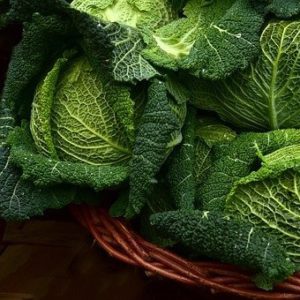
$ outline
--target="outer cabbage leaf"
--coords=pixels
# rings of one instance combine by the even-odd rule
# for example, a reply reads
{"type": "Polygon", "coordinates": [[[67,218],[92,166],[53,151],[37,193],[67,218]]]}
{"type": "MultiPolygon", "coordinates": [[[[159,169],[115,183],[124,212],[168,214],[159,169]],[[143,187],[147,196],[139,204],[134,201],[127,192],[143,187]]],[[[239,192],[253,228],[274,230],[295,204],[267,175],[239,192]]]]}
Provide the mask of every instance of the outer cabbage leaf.
{"type": "Polygon", "coordinates": [[[80,43],[83,47],[91,62],[98,68],[107,65],[107,60],[110,56],[112,46],[106,36],[107,34],[98,26],[99,22],[94,21],[87,15],[70,8],[68,4],[64,1],[56,0],[39,1],[35,0],[30,1],[14,0],[11,4],[11,8],[8,15],[11,20],[25,21],[23,38],[19,45],[14,50],[10,64],[5,85],[3,96],[17,111],[22,110],[22,114],[29,114],[28,109],[32,100],[34,90],[33,88],[44,74],[44,70],[49,68],[60,54],[64,48],[80,43]]]}
{"type": "Polygon", "coordinates": [[[29,23],[25,23],[24,28],[23,38],[19,45],[15,49],[12,56],[3,93],[3,98],[7,100],[12,107],[16,107],[19,111],[20,106],[27,102],[31,101],[32,91],[31,86],[40,75],[44,66],[48,64],[66,44],[66,35],[69,30],[69,25],[62,19],[58,17],[46,17],[39,15],[34,15],[32,21],[29,23]]]}
{"type": "Polygon", "coordinates": [[[168,75],[166,79],[166,86],[169,93],[171,94],[178,104],[181,104],[187,102],[190,98],[190,93],[189,91],[181,81],[181,79],[178,75],[177,73],[173,74],[168,74],[168,75]]]}
{"type": "MultiPolygon", "coordinates": [[[[199,186],[206,178],[210,168],[212,167],[214,159],[213,156],[213,151],[212,146],[219,144],[223,144],[231,141],[235,139],[236,133],[231,129],[223,124],[219,120],[209,117],[203,117],[198,119],[197,125],[195,131],[195,156],[194,171],[195,173],[197,186],[199,186]]],[[[201,190],[199,188],[197,192],[201,194],[201,190]]]]}
{"type": "Polygon", "coordinates": [[[213,151],[213,164],[208,173],[206,179],[199,187],[198,195],[201,195],[196,200],[197,207],[206,210],[219,210],[223,211],[225,204],[225,199],[230,192],[235,182],[236,182],[242,178],[248,176],[251,172],[256,170],[260,165],[260,157],[262,152],[265,155],[284,147],[300,144],[300,131],[295,129],[287,129],[285,130],[278,130],[266,133],[252,133],[242,134],[231,142],[214,146],[213,151]]]}
{"type": "Polygon", "coordinates": [[[36,186],[45,186],[63,183],[66,183],[78,186],[88,186],[97,191],[106,188],[118,185],[127,179],[128,175],[128,166],[124,164],[125,165],[109,166],[111,165],[101,166],[91,165],[84,163],[63,161],[46,157],[43,155],[37,153],[37,152],[28,127],[24,124],[23,128],[16,127],[10,135],[8,141],[11,147],[10,161],[23,169],[22,179],[33,181],[36,186]]]}
{"type": "Polygon", "coordinates": [[[141,51],[146,47],[138,29],[152,29],[165,24],[173,17],[172,9],[167,0],[146,1],[128,0],[74,0],[70,6],[93,16],[102,22],[108,23],[104,28],[108,35],[110,40],[114,47],[112,53],[112,59],[111,64],[114,78],[119,81],[127,81],[132,82],[144,80],[148,80],[158,74],[154,67],[152,66],[141,56],[141,51]]]}
{"type": "Polygon", "coordinates": [[[156,181],[155,177],[166,159],[168,155],[168,147],[174,146],[178,140],[178,136],[173,136],[174,132],[178,134],[182,125],[175,111],[173,110],[172,105],[168,96],[166,87],[164,83],[156,80],[151,85],[148,92],[148,101],[140,121],[140,125],[137,132],[136,141],[133,150],[133,156],[130,165],[130,187],[129,204],[127,208],[125,216],[128,218],[132,217],[139,213],[144,206],[155,185],[156,181]],[[174,141],[170,142],[171,138],[174,141]]]}
{"type": "Polygon", "coordinates": [[[277,17],[282,18],[289,18],[293,16],[298,15],[300,12],[300,2],[297,0],[291,0],[287,1],[281,0],[272,0],[272,1],[267,7],[267,11],[268,11],[276,15],[277,17]]]}
{"type": "MultiPolygon", "coordinates": [[[[205,143],[203,139],[199,138],[196,138],[195,145],[195,159],[194,168],[195,178],[197,186],[199,186],[206,178],[207,174],[213,163],[212,148],[205,143]]],[[[197,194],[198,190],[197,188],[196,193],[196,197],[198,197],[197,194]]]]}
{"type": "Polygon", "coordinates": [[[194,172],[196,147],[195,146],[196,113],[193,109],[187,114],[186,123],[182,130],[183,138],[182,143],[176,147],[170,157],[169,161],[168,172],[167,176],[170,188],[171,195],[175,204],[175,208],[182,209],[194,209],[194,204],[196,189],[196,177],[194,172]]]}
{"type": "Polygon", "coordinates": [[[260,40],[262,53],[257,61],[251,64],[247,70],[236,73],[227,79],[217,82],[195,81],[189,86],[192,90],[192,103],[202,108],[216,111],[223,119],[241,128],[255,130],[260,130],[284,128],[300,127],[300,121],[299,117],[300,109],[300,82],[298,74],[300,65],[300,22],[296,21],[289,22],[283,21],[281,22],[271,23],[267,26],[262,35],[260,40]]]}
{"type": "Polygon", "coordinates": [[[48,188],[40,188],[35,186],[29,181],[22,179],[20,171],[11,164],[11,158],[9,154],[9,149],[3,145],[0,148],[0,180],[1,186],[0,190],[1,194],[0,209],[0,213],[1,217],[7,220],[20,220],[27,219],[33,216],[40,215],[47,209],[53,208],[57,209],[65,206],[73,201],[75,195],[73,190],[65,185],[48,188]]]}
{"type": "Polygon", "coordinates": [[[23,22],[30,21],[34,13],[40,13],[44,16],[62,15],[65,10],[69,8],[68,2],[64,0],[46,0],[42,1],[36,0],[27,1],[21,0],[10,0],[10,9],[8,13],[9,18],[14,21],[19,21],[23,22]]]}
{"type": "Polygon", "coordinates": [[[158,213],[164,212],[171,211],[175,209],[174,202],[170,194],[164,179],[164,174],[162,173],[160,177],[161,178],[154,190],[151,197],[149,197],[147,203],[141,213],[140,218],[140,232],[143,237],[149,241],[161,247],[167,247],[172,246],[176,243],[172,239],[166,236],[161,234],[155,227],[151,225],[150,221],[151,215],[158,213]]]}
{"type": "Polygon", "coordinates": [[[188,69],[195,75],[211,79],[219,79],[227,76],[237,69],[246,67],[250,61],[258,54],[259,48],[259,32],[263,22],[263,15],[257,12],[248,0],[237,0],[215,1],[209,3],[197,0],[189,0],[184,9],[184,13],[186,17],[176,20],[158,29],[154,33],[150,33],[145,37],[148,47],[144,52],[144,56],[155,64],[164,67],[174,69],[181,68],[188,69]]]}
{"type": "Polygon", "coordinates": [[[265,156],[262,155],[263,165],[258,171],[254,172],[247,176],[242,178],[235,183],[226,200],[226,212],[233,215],[251,222],[254,226],[258,227],[267,232],[274,235],[285,248],[290,258],[299,265],[300,261],[299,249],[300,245],[299,239],[300,235],[299,225],[300,219],[300,196],[299,192],[300,188],[300,145],[298,144],[282,148],[272,153],[265,156]]]}
{"type": "Polygon", "coordinates": [[[244,221],[228,218],[222,214],[214,212],[194,210],[196,211],[174,211],[156,214],[151,217],[151,222],[160,233],[172,238],[187,247],[192,251],[199,256],[205,256],[225,262],[245,267],[258,273],[254,278],[256,285],[264,289],[268,290],[272,289],[273,285],[285,279],[295,271],[295,267],[288,259],[284,249],[278,241],[267,234],[256,228],[250,223],[244,221]]]}
{"type": "Polygon", "coordinates": [[[25,180],[21,177],[21,171],[13,166],[9,148],[6,142],[6,138],[8,134],[13,128],[15,121],[13,116],[6,102],[2,100],[0,110],[0,187],[1,196],[0,203],[0,213],[1,217],[7,220],[17,220],[26,219],[32,216],[42,214],[45,209],[52,208],[60,208],[73,201],[75,195],[73,189],[65,185],[63,186],[56,186],[55,189],[51,188],[39,188],[33,185],[32,182],[25,180]]]}

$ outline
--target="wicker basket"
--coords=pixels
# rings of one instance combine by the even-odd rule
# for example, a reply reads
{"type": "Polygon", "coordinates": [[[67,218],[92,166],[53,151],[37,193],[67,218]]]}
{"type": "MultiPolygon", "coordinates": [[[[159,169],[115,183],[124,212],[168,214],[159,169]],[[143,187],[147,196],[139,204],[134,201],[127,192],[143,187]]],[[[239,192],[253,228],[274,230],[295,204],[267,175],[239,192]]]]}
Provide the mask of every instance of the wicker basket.
{"type": "Polygon", "coordinates": [[[148,276],[157,275],[171,279],[186,285],[207,287],[214,293],[219,292],[241,296],[250,299],[300,299],[300,274],[296,274],[277,286],[272,292],[262,291],[255,287],[251,280],[251,274],[231,265],[214,262],[191,262],[144,240],[140,236],[136,234],[124,220],[110,217],[106,210],[93,207],[83,206],[72,206],[70,209],[75,218],[91,233],[95,240],[108,254],[125,263],[140,267],[144,269],[148,276]]]}

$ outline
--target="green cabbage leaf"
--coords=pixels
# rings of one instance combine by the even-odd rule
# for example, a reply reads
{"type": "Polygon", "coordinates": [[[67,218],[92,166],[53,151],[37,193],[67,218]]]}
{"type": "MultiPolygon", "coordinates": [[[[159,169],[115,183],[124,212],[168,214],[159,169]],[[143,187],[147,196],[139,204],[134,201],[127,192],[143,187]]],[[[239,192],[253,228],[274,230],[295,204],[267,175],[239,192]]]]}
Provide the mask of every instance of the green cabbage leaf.
{"type": "Polygon", "coordinates": [[[273,288],[274,284],[280,282],[292,274],[295,270],[294,264],[289,260],[283,247],[276,239],[245,221],[226,217],[221,213],[212,211],[186,210],[178,210],[154,214],[151,218],[151,223],[158,232],[164,236],[168,236],[189,249],[198,257],[207,257],[220,260],[224,262],[239,265],[256,272],[254,279],[255,283],[262,289],[269,290],[273,288]]]}
{"type": "Polygon", "coordinates": [[[247,70],[237,72],[227,79],[216,82],[212,82],[197,80],[190,82],[190,88],[192,92],[191,100],[193,104],[200,108],[216,111],[223,120],[233,124],[239,128],[249,130],[263,131],[282,128],[296,128],[300,127],[300,80],[298,74],[299,73],[300,61],[299,49],[300,45],[300,22],[296,21],[283,21],[279,22],[272,22],[267,26],[261,36],[261,54],[257,60],[251,64],[247,70]]]}
{"type": "MultiPolygon", "coordinates": [[[[141,32],[146,29],[152,30],[165,24],[173,18],[173,12],[167,0],[144,1],[130,0],[75,0],[70,4],[73,8],[86,13],[105,24],[102,28],[107,34],[111,44],[113,45],[112,58],[110,62],[113,75],[116,81],[134,82],[143,80],[147,80],[159,74],[159,73],[141,54],[145,46],[141,32]]],[[[103,26],[99,22],[99,27],[103,26]]]]}
{"type": "Polygon", "coordinates": [[[158,180],[155,177],[175,145],[181,142],[181,128],[184,122],[185,116],[185,104],[179,105],[171,98],[167,91],[166,84],[156,79],[150,86],[148,92],[148,101],[146,105],[138,127],[136,139],[130,164],[130,188],[129,201],[125,216],[130,218],[138,214],[145,205],[158,180]]]}
{"type": "Polygon", "coordinates": [[[299,241],[300,233],[299,227],[300,217],[300,144],[297,144],[281,148],[269,154],[265,155],[261,154],[262,163],[262,167],[237,181],[226,198],[226,212],[242,219],[247,220],[255,226],[276,237],[279,242],[284,246],[290,258],[299,266],[300,260],[299,249],[300,245],[299,241]]]}
{"type": "Polygon", "coordinates": [[[261,27],[263,23],[263,14],[258,13],[248,0],[205,1],[195,0],[189,0],[184,8],[184,13],[185,17],[178,19],[148,34],[145,39],[148,44],[143,56],[158,66],[174,69],[182,68],[190,70],[194,75],[212,79],[219,79],[227,76],[237,69],[246,67],[250,61],[258,54],[259,48],[259,35],[261,27]]]}
{"type": "Polygon", "coordinates": [[[9,147],[6,141],[7,135],[13,130],[15,123],[15,119],[7,102],[2,100],[0,110],[0,190],[1,194],[0,205],[0,211],[1,217],[7,220],[16,220],[27,219],[34,216],[43,214],[44,210],[51,208],[60,208],[74,201],[75,194],[75,190],[69,186],[65,185],[57,185],[56,187],[44,188],[37,187],[30,181],[23,178],[21,170],[12,163],[12,158],[9,147]]]}

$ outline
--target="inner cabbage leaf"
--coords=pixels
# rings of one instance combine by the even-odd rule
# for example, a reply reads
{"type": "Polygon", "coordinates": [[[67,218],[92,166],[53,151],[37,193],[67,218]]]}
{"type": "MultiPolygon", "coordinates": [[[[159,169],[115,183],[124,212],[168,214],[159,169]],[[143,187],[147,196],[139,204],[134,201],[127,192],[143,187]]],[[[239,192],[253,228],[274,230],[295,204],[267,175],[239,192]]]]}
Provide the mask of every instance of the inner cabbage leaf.
{"type": "Polygon", "coordinates": [[[156,28],[163,25],[172,19],[173,12],[167,0],[154,0],[150,1],[130,0],[74,0],[71,4],[72,7],[89,14],[105,22],[114,22],[129,26],[134,28],[139,27],[156,28]]]}
{"type": "Polygon", "coordinates": [[[31,119],[31,129],[37,148],[44,154],[54,154],[61,159],[76,162],[81,162],[93,165],[115,165],[130,159],[131,153],[128,132],[134,129],[133,120],[133,102],[130,98],[130,94],[128,89],[113,83],[106,79],[104,73],[96,72],[85,57],[79,57],[71,60],[59,76],[60,59],[37,89],[33,103],[31,119]]]}

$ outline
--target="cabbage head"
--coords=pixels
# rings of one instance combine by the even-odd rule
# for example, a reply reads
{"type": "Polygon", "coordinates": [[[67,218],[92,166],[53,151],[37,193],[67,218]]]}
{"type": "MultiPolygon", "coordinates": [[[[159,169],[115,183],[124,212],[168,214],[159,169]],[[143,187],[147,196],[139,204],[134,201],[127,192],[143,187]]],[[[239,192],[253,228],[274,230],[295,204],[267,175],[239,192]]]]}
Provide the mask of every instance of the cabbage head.
{"type": "Polygon", "coordinates": [[[53,67],[37,86],[32,106],[30,124],[24,123],[21,128],[16,128],[10,136],[13,160],[17,164],[23,168],[24,176],[38,184],[45,185],[63,182],[80,185],[90,186],[97,190],[117,185],[124,181],[128,176],[127,168],[131,156],[135,125],[134,102],[131,97],[129,88],[112,82],[105,72],[96,71],[90,64],[85,56],[77,55],[69,51],[61,58],[57,60],[53,67]]]}

